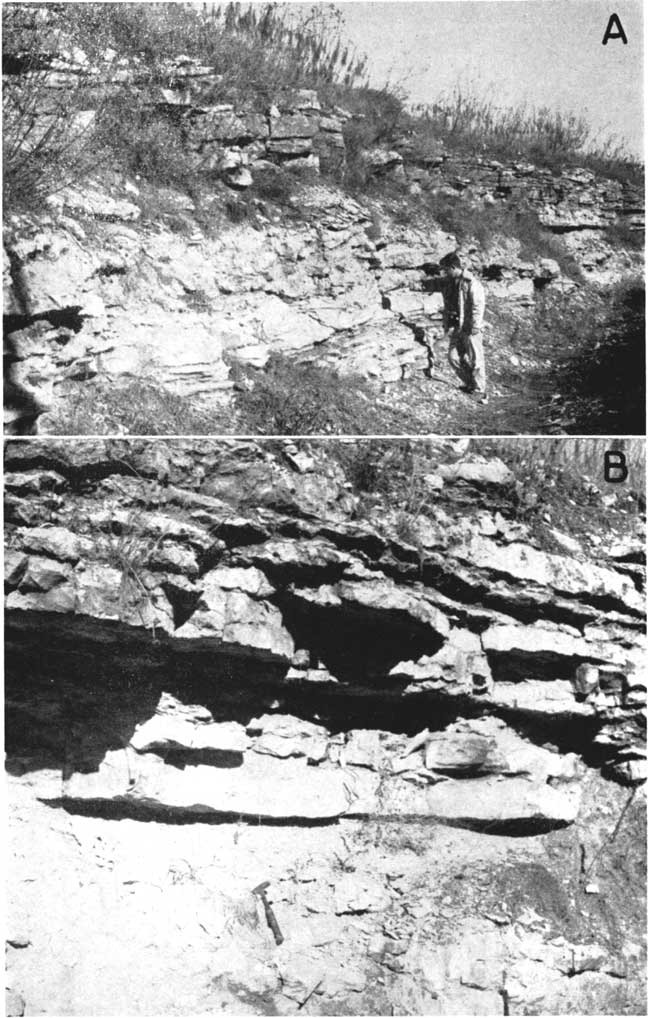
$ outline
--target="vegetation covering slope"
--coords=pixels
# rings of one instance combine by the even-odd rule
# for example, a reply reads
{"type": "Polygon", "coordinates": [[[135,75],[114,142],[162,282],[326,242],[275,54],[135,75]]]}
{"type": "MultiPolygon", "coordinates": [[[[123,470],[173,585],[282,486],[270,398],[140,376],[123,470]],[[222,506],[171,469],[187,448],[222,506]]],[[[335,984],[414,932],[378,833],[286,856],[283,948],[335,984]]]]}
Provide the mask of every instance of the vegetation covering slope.
{"type": "MultiPolygon", "coordinates": [[[[34,193],[51,191],[60,181],[94,172],[102,162],[127,172],[136,172],[154,182],[173,183],[191,190],[206,184],[183,149],[179,125],[159,117],[142,103],[142,94],[125,75],[123,86],[102,101],[97,119],[72,142],[67,128],[70,116],[84,107],[89,82],[80,73],[76,88],[62,90],[46,136],[35,135],[31,115],[43,96],[45,74],[62,47],[73,56],[82,53],[94,67],[106,66],[105,79],[111,77],[113,64],[105,58],[112,53],[122,66],[137,63],[140,80],[152,86],[165,85],[169,60],[184,54],[214,68],[215,80],[209,100],[214,103],[235,102],[242,105],[263,99],[270,103],[286,88],[315,88],[326,102],[342,104],[357,116],[348,123],[346,183],[354,187],[367,184],[360,155],[364,147],[391,143],[408,132],[414,160],[422,160],[442,143],[452,151],[480,152],[487,158],[528,160],[553,169],[580,163],[613,178],[641,181],[643,168],[611,138],[589,150],[589,126],[583,118],[546,109],[501,109],[493,101],[460,90],[409,113],[402,91],[392,84],[379,89],[369,87],[366,57],[345,44],[341,15],[328,5],[315,5],[307,11],[285,4],[240,5],[236,3],[200,7],[187,3],[7,4],[3,5],[4,101],[4,158],[5,198],[10,206],[34,193]]],[[[102,75],[93,80],[93,89],[101,91],[102,75]]]]}

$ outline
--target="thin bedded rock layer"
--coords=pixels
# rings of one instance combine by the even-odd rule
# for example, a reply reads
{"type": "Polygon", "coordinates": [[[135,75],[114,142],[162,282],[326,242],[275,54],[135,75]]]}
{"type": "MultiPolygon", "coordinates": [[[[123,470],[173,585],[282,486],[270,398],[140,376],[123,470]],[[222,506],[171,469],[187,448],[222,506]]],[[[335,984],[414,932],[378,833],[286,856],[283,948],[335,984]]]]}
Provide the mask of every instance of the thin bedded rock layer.
{"type": "MultiPolygon", "coordinates": [[[[234,440],[227,442],[101,442],[12,444],[7,449],[7,628],[9,653],[55,652],[56,668],[69,653],[70,696],[90,700],[99,694],[91,673],[76,663],[75,640],[107,649],[117,637],[141,670],[147,703],[131,707],[145,713],[176,687],[163,677],[191,672],[219,722],[237,705],[238,721],[247,725],[265,698],[279,711],[323,724],[325,740],[347,727],[402,732],[445,730],[458,716],[503,718],[510,725],[540,726],[541,743],[549,732],[559,747],[573,749],[588,762],[604,764],[622,780],[637,781],[643,767],[644,603],[637,573],[631,574],[616,558],[599,560],[546,552],[526,542],[526,528],[491,516],[484,503],[512,480],[507,471],[451,444],[440,443],[442,485],[451,493],[427,519],[420,556],[391,532],[390,511],[362,523],[352,521],[356,502],[337,463],[316,443],[303,453],[289,443],[271,453],[263,446],[234,440]],[[476,510],[455,512],[452,495],[458,484],[476,493],[476,510]],[[379,724],[356,724],[368,710],[379,724]]],[[[228,811],[227,797],[166,792],[161,782],[161,803],[228,811]]],[[[276,733],[267,733],[264,753],[289,762],[297,758],[276,733]]],[[[331,746],[321,759],[307,759],[309,776],[333,762],[331,746]]],[[[334,792],[330,815],[356,808],[334,792]]],[[[119,753],[109,767],[114,795],[119,753]]],[[[416,809],[437,813],[425,795],[416,809]]],[[[77,787],[92,798],[86,778],[77,787]]],[[[468,735],[468,749],[469,757],[478,737],[468,735]]],[[[379,768],[393,775],[393,759],[379,768]]]]}
{"type": "Polygon", "coordinates": [[[632,533],[594,564],[586,554],[550,554],[535,546],[525,525],[507,517],[501,496],[513,479],[493,460],[484,460],[464,443],[438,442],[429,446],[435,500],[417,521],[421,546],[402,540],[396,511],[379,499],[364,519],[329,445],[200,441],[11,442],[6,448],[6,737],[10,795],[7,967],[9,1011],[76,1014],[123,1013],[389,1013],[641,1013],[645,978],[643,901],[644,617],[637,603],[644,572],[642,532],[632,533]],[[269,881],[267,892],[284,940],[277,946],[253,888],[269,881]],[[480,538],[480,556],[468,557],[467,546],[480,538]]]}

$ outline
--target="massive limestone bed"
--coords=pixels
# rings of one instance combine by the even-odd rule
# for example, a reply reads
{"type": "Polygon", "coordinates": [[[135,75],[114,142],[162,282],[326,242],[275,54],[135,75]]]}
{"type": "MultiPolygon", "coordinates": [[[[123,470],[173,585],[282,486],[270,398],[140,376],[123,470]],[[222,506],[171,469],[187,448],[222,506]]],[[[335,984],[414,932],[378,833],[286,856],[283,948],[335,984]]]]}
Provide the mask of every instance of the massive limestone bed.
{"type": "Polygon", "coordinates": [[[468,454],[464,442],[434,445],[431,482],[436,508],[419,522],[419,548],[398,538],[397,511],[378,503],[365,520],[355,519],[356,500],[326,444],[204,442],[13,442],[6,449],[6,713],[11,822],[8,954],[13,1012],[89,1014],[191,1013],[224,1009],[237,1013],[643,1013],[644,944],[644,623],[642,533],[604,549],[598,565],[585,555],[552,555],[533,546],[527,528],[498,511],[499,493],[512,479],[502,463],[468,454]],[[285,940],[277,947],[251,890],[265,879],[285,940]]]}

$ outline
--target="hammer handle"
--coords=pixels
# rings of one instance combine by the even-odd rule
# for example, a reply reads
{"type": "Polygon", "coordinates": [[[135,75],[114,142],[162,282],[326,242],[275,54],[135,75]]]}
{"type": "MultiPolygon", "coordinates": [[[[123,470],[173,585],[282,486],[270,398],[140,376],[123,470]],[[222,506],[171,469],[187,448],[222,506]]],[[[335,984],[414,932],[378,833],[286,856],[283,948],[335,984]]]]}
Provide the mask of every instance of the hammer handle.
{"type": "Polygon", "coordinates": [[[280,945],[284,939],[271,906],[265,894],[262,894],[262,899],[267,923],[273,933],[276,945],[280,945]]]}

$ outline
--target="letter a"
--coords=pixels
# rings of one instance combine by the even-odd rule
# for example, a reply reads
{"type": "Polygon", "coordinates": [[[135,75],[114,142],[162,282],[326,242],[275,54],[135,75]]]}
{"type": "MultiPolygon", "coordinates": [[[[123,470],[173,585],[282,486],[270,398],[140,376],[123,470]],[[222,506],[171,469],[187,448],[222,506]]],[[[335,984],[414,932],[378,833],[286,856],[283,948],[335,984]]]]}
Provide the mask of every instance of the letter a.
{"type": "Polygon", "coordinates": [[[607,45],[610,39],[621,39],[625,46],[628,42],[627,37],[617,13],[614,13],[610,15],[606,30],[602,41],[602,45],[607,45]],[[617,31],[613,31],[616,26],[617,31]]]}

